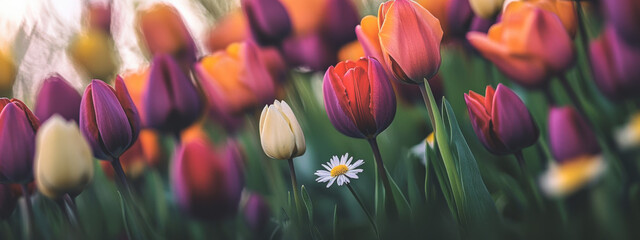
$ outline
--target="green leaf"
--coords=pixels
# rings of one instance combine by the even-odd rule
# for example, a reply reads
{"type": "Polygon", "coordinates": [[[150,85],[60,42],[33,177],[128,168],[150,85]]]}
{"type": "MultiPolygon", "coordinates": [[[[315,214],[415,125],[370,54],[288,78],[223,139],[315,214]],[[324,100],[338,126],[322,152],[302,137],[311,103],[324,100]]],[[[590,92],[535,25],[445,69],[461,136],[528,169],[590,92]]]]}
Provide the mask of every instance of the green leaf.
{"type": "Polygon", "coordinates": [[[337,204],[334,205],[333,220],[333,239],[336,240],[337,240],[337,235],[338,229],[337,231],[338,225],[337,208],[337,204]]]}
{"type": "Polygon", "coordinates": [[[410,217],[411,215],[411,208],[407,200],[398,186],[389,173],[387,172],[391,186],[392,191],[392,195],[400,216],[406,217],[410,217]]]}
{"type": "Polygon", "coordinates": [[[312,202],[308,193],[304,185],[301,186],[301,191],[302,199],[306,209],[308,218],[309,218],[309,223],[312,224],[313,224],[313,207],[312,202]]]}
{"type": "Polygon", "coordinates": [[[416,175],[415,171],[418,169],[415,165],[421,164],[413,158],[409,157],[406,162],[407,170],[407,183],[408,193],[410,205],[412,209],[418,209],[419,206],[422,205],[423,201],[420,196],[419,190],[416,179],[416,175]]]}
{"type": "Polygon", "coordinates": [[[500,220],[496,207],[484,183],[474,156],[469,148],[457,122],[455,115],[451,106],[447,100],[443,98],[443,104],[445,107],[445,125],[451,137],[449,141],[450,149],[456,161],[456,168],[460,181],[463,193],[461,201],[455,200],[458,204],[459,220],[468,232],[475,234],[482,234],[482,236],[494,235],[495,226],[500,220]]]}
{"type": "Polygon", "coordinates": [[[129,197],[129,200],[125,199],[118,190],[118,195],[120,200],[122,216],[126,232],[129,239],[141,240],[146,239],[162,239],[161,236],[154,234],[153,230],[149,226],[141,214],[136,207],[133,201],[129,197]]]}

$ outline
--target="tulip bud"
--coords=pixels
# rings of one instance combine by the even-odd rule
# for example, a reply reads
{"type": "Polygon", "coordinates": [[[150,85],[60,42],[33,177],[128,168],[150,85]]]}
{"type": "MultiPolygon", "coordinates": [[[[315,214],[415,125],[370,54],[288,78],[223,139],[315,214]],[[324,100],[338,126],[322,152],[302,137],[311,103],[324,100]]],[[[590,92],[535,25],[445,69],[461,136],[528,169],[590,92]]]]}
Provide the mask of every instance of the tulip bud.
{"type": "Polygon", "coordinates": [[[242,121],[242,114],[274,100],[275,96],[275,83],[262,58],[260,50],[254,43],[248,41],[241,43],[236,43],[229,45],[226,51],[219,51],[210,56],[205,57],[198,62],[195,66],[195,72],[207,96],[211,114],[213,118],[218,120],[231,131],[234,131],[242,121]]]}
{"type": "Polygon", "coordinates": [[[338,63],[335,67],[331,66],[325,74],[323,84],[324,105],[331,122],[338,131],[350,137],[359,138],[370,138],[376,136],[390,125],[395,115],[396,107],[396,101],[393,89],[387,76],[382,66],[375,58],[362,58],[356,62],[348,61],[338,63]]]}
{"type": "Polygon", "coordinates": [[[443,36],[443,32],[438,19],[433,16],[430,12],[415,2],[408,0],[393,0],[381,4],[378,13],[378,18],[379,38],[381,47],[384,53],[384,60],[396,79],[408,83],[421,84],[425,79],[429,79],[437,73],[441,63],[440,48],[440,44],[443,36]]]}
{"type": "Polygon", "coordinates": [[[92,179],[94,173],[92,153],[89,145],[74,122],[66,122],[63,118],[58,115],[54,115],[50,120],[44,123],[38,132],[36,143],[36,153],[34,170],[38,188],[41,193],[50,198],[57,199],[61,197],[65,194],[72,196],[78,195],[92,179]]]}
{"type": "Polygon", "coordinates": [[[563,162],[572,159],[590,155],[598,155],[601,151],[595,135],[590,126],[582,116],[572,108],[568,107],[555,107],[550,110],[548,123],[549,141],[551,151],[556,161],[563,162]]]}
{"type": "Polygon", "coordinates": [[[35,145],[35,135],[40,123],[36,116],[30,111],[26,105],[19,100],[15,99],[0,98],[0,154],[0,182],[5,183],[27,183],[33,181],[33,164],[35,145]]]}
{"type": "Polygon", "coordinates": [[[266,155],[272,158],[285,160],[303,155],[306,150],[305,138],[301,128],[293,112],[286,102],[275,100],[273,104],[265,106],[261,114],[259,127],[261,144],[266,155]]]}
{"type": "Polygon", "coordinates": [[[522,100],[511,90],[500,83],[495,91],[491,86],[487,86],[485,95],[484,97],[472,91],[464,95],[473,129],[480,140],[487,150],[497,155],[512,154],[522,150],[524,148],[533,145],[537,141],[539,134],[538,128],[535,124],[531,115],[522,100]]]}
{"type": "Polygon", "coordinates": [[[250,193],[247,199],[243,210],[244,218],[247,224],[251,230],[255,232],[259,232],[263,230],[269,222],[270,212],[269,207],[266,201],[263,197],[256,193],[250,193]]]}
{"type": "Polygon", "coordinates": [[[469,1],[471,8],[475,14],[483,18],[488,19],[492,18],[498,14],[498,13],[502,8],[504,0],[469,0],[469,1]]]}
{"type": "Polygon", "coordinates": [[[116,59],[113,40],[111,38],[108,34],[102,31],[94,29],[90,29],[74,37],[69,47],[69,51],[73,62],[91,78],[100,79],[108,79],[116,70],[116,59]]]}
{"type": "Polygon", "coordinates": [[[107,33],[110,33],[111,19],[111,3],[103,4],[104,3],[90,2],[87,10],[88,20],[88,27],[95,29],[99,29],[107,33]]]}
{"type": "Polygon", "coordinates": [[[187,66],[196,61],[197,53],[196,45],[182,19],[178,11],[172,6],[162,3],[158,3],[145,10],[141,11],[139,15],[138,23],[142,37],[150,53],[154,56],[160,54],[170,54],[183,65],[184,69],[188,69],[187,66]]]}
{"type": "Polygon", "coordinates": [[[282,39],[286,38],[291,33],[292,29],[291,21],[287,12],[280,0],[243,0],[243,9],[246,15],[253,38],[261,45],[279,45],[282,39]]]}
{"type": "MultiPolygon", "coordinates": [[[[464,36],[469,29],[475,15],[471,8],[469,0],[451,0],[446,7],[446,12],[447,28],[445,28],[446,35],[456,38],[464,38],[464,36]]],[[[443,20],[439,18],[442,21],[443,20]]]]}
{"type": "Polygon", "coordinates": [[[79,122],[79,111],[82,98],[78,91],[71,86],[69,84],[63,77],[57,74],[55,74],[45,79],[37,94],[34,112],[41,122],[44,122],[55,114],[58,114],[65,119],[70,121],[79,122]]]}
{"type": "Polygon", "coordinates": [[[162,132],[173,133],[178,133],[195,122],[200,115],[202,108],[198,91],[192,82],[181,69],[176,61],[170,56],[163,54],[159,54],[154,57],[151,67],[149,78],[143,98],[146,126],[156,129],[162,132]]]}
{"type": "Polygon", "coordinates": [[[552,76],[563,72],[574,64],[575,52],[571,38],[556,15],[548,11],[539,8],[531,4],[520,4],[510,3],[502,16],[502,20],[491,28],[487,34],[476,32],[467,33],[467,39],[483,56],[494,63],[501,72],[511,79],[526,87],[535,88],[544,87],[552,76]]]}
{"type": "Polygon", "coordinates": [[[115,90],[105,83],[94,79],[86,89],[82,98],[80,109],[80,118],[79,125],[82,132],[92,148],[95,157],[99,159],[108,160],[116,160],[136,141],[140,130],[140,121],[137,110],[130,97],[128,91],[121,78],[117,76],[115,82],[115,90]]]}
{"type": "Polygon", "coordinates": [[[612,27],[607,27],[598,39],[593,40],[590,45],[591,65],[594,79],[600,90],[609,98],[615,100],[621,100],[629,98],[634,98],[640,90],[640,69],[637,63],[640,62],[640,48],[626,43],[612,27]]]}
{"type": "Polygon", "coordinates": [[[244,184],[244,178],[241,164],[242,156],[235,142],[229,141],[223,149],[215,150],[207,140],[201,138],[186,142],[178,149],[176,157],[173,163],[172,182],[173,192],[179,207],[187,213],[197,218],[208,220],[218,220],[231,216],[235,216],[244,184]]]}
{"type": "Polygon", "coordinates": [[[9,218],[12,214],[17,205],[18,197],[14,193],[10,184],[0,184],[0,220],[3,220],[9,218]]]}
{"type": "Polygon", "coordinates": [[[640,1],[634,0],[602,0],[604,7],[606,17],[620,36],[628,44],[640,46],[640,27],[638,24],[640,21],[640,16],[638,13],[640,10],[640,1]]]}
{"type": "Polygon", "coordinates": [[[312,71],[320,71],[325,69],[332,64],[336,62],[337,58],[337,52],[320,34],[314,33],[308,35],[290,38],[284,40],[282,48],[282,53],[289,65],[302,67],[310,69],[312,71]]]}
{"type": "Polygon", "coordinates": [[[11,56],[1,51],[0,52],[0,96],[11,96],[14,82],[16,77],[17,71],[16,67],[11,56]]]}
{"type": "Polygon", "coordinates": [[[352,0],[327,0],[325,21],[322,30],[323,35],[331,46],[337,49],[338,48],[356,39],[356,36],[353,29],[359,24],[359,14],[355,5],[354,5],[352,0]]]}

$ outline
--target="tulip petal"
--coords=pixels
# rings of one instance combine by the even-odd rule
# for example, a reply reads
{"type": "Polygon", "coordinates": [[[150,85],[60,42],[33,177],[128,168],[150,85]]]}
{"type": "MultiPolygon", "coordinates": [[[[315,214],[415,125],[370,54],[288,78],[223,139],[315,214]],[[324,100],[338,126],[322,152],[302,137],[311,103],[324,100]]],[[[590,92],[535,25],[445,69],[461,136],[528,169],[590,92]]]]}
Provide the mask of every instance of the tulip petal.
{"type": "Polygon", "coordinates": [[[364,138],[365,136],[359,131],[354,122],[349,109],[343,106],[343,102],[346,102],[346,89],[341,84],[340,78],[334,71],[334,67],[330,67],[325,74],[323,82],[323,87],[324,105],[330,120],[336,129],[340,132],[350,137],[359,138],[364,138]]]}
{"type": "MultiPolygon", "coordinates": [[[[304,135],[302,130],[293,112],[287,103],[283,101],[279,102],[278,103],[277,99],[275,104],[285,117],[291,128],[295,138],[296,145],[294,155],[299,156],[303,154],[306,150],[306,145],[304,135]]],[[[261,117],[261,123],[262,121],[262,115],[261,117]]]]}
{"type": "Polygon", "coordinates": [[[537,140],[539,132],[528,110],[520,98],[512,91],[501,84],[499,84],[495,93],[495,99],[493,99],[493,111],[490,111],[492,119],[495,136],[506,146],[509,151],[517,151],[523,148],[533,145],[537,140]]]}
{"type": "Polygon", "coordinates": [[[136,107],[130,96],[126,86],[123,80],[120,76],[116,76],[115,85],[115,92],[116,96],[124,111],[130,125],[132,131],[131,144],[135,143],[138,137],[141,127],[141,121],[136,107]]]}
{"type": "Polygon", "coordinates": [[[110,156],[117,159],[132,143],[132,133],[131,126],[123,108],[118,101],[114,90],[104,82],[97,80],[93,80],[91,85],[93,86],[92,93],[93,102],[96,116],[96,125],[99,131],[101,141],[105,149],[110,156]]]}
{"type": "Polygon", "coordinates": [[[395,93],[388,77],[382,65],[374,58],[369,58],[368,62],[368,77],[371,88],[371,104],[370,108],[377,127],[376,135],[386,129],[394,119],[396,110],[396,98],[395,93]]]}
{"type": "Polygon", "coordinates": [[[590,125],[586,122],[582,116],[570,107],[565,107],[557,108],[550,109],[548,124],[549,140],[551,150],[556,161],[563,162],[567,160],[587,155],[596,155],[600,153],[600,148],[598,144],[596,136],[592,130],[590,125]]]}
{"type": "Polygon", "coordinates": [[[37,94],[34,112],[42,123],[55,114],[59,114],[67,120],[74,120],[77,124],[79,121],[79,110],[82,97],[80,95],[72,86],[59,75],[56,75],[46,78],[37,94]]]}
{"type": "Polygon", "coordinates": [[[16,183],[22,183],[31,181],[33,177],[33,159],[35,148],[35,132],[27,116],[21,108],[15,103],[8,103],[2,110],[0,114],[0,149],[2,156],[0,159],[0,181],[6,181],[16,183]]]}
{"type": "Polygon", "coordinates": [[[90,84],[85,90],[82,99],[80,109],[80,115],[79,126],[85,138],[93,150],[94,156],[99,159],[110,160],[114,158],[106,154],[107,149],[104,149],[101,139],[98,127],[95,125],[97,124],[93,96],[93,85],[90,84]]]}

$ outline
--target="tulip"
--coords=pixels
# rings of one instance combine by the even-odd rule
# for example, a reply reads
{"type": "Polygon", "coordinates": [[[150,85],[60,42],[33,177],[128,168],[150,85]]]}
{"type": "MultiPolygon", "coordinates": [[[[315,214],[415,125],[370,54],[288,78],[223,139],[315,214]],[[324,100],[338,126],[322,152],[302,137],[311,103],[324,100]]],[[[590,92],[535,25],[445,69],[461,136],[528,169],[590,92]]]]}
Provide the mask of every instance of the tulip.
{"type": "Polygon", "coordinates": [[[108,79],[117,69],[114,43],[110,36],[106,33],[100,30],[93,29],[89,29],[76,36],[72,39],[68,49],[71,57],[75,65],[91,78],[102,79],[108,79]]]}
{"type": "Polygon", "coordinates": [[[0,184],[0,220],[3,220],[9,218],[12,214],[17,205],[18,198],[12,189],[12,185],[8,184],[0,184]]]}
{"type": "Polygon", "coordinates": [[[307,68],[312,71],[320,71],[335,63],[337,59],[337,54],[335,49],[326,41],[323,38],[320,34],[314,33],[304,36],[291,38],[287,39],[283,42],[282,51],[283,56],[289,65],[307,68]]]}
{"type": "Polygon", "coordinates": [[[539,134],[538,128],[535,124],[531,115],[521,99],[510,89],[499,83],[495,91],[491,86],[486,86],[486,92],[484,97],[472,91],[464,95],[473,129],[485,148],[491,152],[500,155],[517,153],[526,147],[533,145],[537,141],[539,134]]]}
{"type": "Polygon", "coordinates": [[[148,127],[164,132],[172,133],[176,134],[196,121],[200,115],[202,107],[199,94],[195,86],[172,57],[164,54],[160,54],[155,56],[152,63],[148,82],[143,97],[144,112],[146,116],[145,123],[148,127]]]}
{"type": "Polygon", "coordinates": [[[606,17],[620,36],[628,44],[640,46],[640,27],[637,22],[640,22],[640,15],[637,13],[640,12],[640,2],[636,0],[603,0],[602,3],[603,3],[606,17]]]}
{"type": "MultiPolygon", "coordinates": [[[[446,19],[447,27],[443,27],[445,30],[445,35],[449,35],[456,38],[463,38],[466,33],[469,29],[470,25],[475,17],[476,17],[471,8],[469,0],[451,0],[445,9],[446,11],[444,19],[446,19]]],[[[443,22],[442,18],[438,18],[443,22]]]]}
{"type": "Polygon", "coordinates": [[[162,3],[158,3],[145,10],[139,12],[139,16],[138,23],[142,37],[151,55],[166,54],[170,54],[183,65],[184,70],[188,69],[188,65],[196,61],[197,53],[196,45],[182,19],[178,11],[172,6],[162,3]]]}
{"type": "Polygon", "coordinates": [[[384,60],[396,79],[404,82],[418,84],[422,83],[425,79],[429,79],[435,75],[439,68],[441,60],[440,53],[440,44],[443,36],[443,32],[438,19],[433,16],[430,12],[415,2],[407,0],[393,0],[381,4],[378,13],[378,23],[380,44],[384,54],[384,60]]]}
{"type": "Polygon", "coordinates": [[[44,122],[55,114],[58,114],[67,120],[72,121],[79,122],[79,111],[82,98],[78,91],[71,86],[62,76],[56,74],[45,79],[37,94],[34,112],[40,121],[44,122]]]}
{"type": "Polygon", "coordinates": [[[248,197],[245,204],[243,211],[244,218],[247,224],[251,230],[255,232],[259,232],[263,230],[269,222],[270,212],[268,204],[263,197],[256,193],[251,193],[248,197]]]}
{"type": "Polygon", "coordinates": [[[280,0],[286,9],[290,17],[292,24],[295,36],[302,36],[307,35],[319,29],[327,14],[327,4],[328,0],[307,0],[303,1],[297,0],[280,0]]]}
{"type": "MultiPolygon", "coordinates": [[[[455,8],[461,14],[467,11],[464,7],[464,5],[461,6],[457,3],[452,0],[414,0],[416,2],[431,13],[435,17],[440,21],[440,25],[444,32],[444,35],[448,35],[449,24],[449,11],[447,11],[451,8],[455,8]]],[[[464,0],[468,4],[468,0],[464,0]]],[[[469,12],[471,11],[469,7],[469,12]]]]}
{"type": "Polygon", "coordinates": [[[122,79],[117,75],[115,82],[115,90],[104,82],[94,79],[86,89],[82,98],[80,109],[80,118],[79,125],[82,132],[89,143],[96,158],[106,160],[117,160],[137,139],[140,129],[140,121],[137,110],[122,79]]]}
{"type": "Polygon", "coordinates": [[[0,154],[0,182],[5,183],[27,183],[33,181],[33,164],[35,144],[35,134],[39,127],[40,123],[36,116],[32,113],[24,103],[19,100],[15,99],[0,98],[0,154]]]}
{"type": "Polygon", "coordinates": [[[207,140],[199,138],[185,143],[177,150],[177,154],[172,166],[172,185],[175,198],[181,210],[197,218],[208,220],[218,220],[235,215],[238,207],[244,182],[244,178],[241,165],[242,156],[235,142],[229,141],[225,147],[219,150],[213,148],[207,140]]]}
{"type": "Polygon", "coordinates": [[[500,71],[513,80],[526,87],[534,88],[546,86],[551,76],[560,74],[573,65],[575,58],[575,53],[572,40],[559,19],[552,13],[536,7],[531,4],[512,4],[508,5],[502,17],[502,21],[494,25],[487,34],[476,32],[467,33],[467,39],[483,56],[494,63],[500,71]]]}
{"type": "Polygon", "coordinates": [[[550,12],[555,14],[561,21],[564,27],[571,37],[575,36],[577,29],[577,17],[575,9],[574,1],[554,0],[514,0],[504,3],[505,10],[510,4],[519,5],[532,5],[539,8],[550,12]]]}
{"type": "Polygon", "coordinates": [[[17,74],[17,70],[13,60],[11,56],[4,52],[0,51],[0,96],[11,96],[14,82],[17,74]]]}
{"type": "Polygon", "coordinates": [[[324,77],[323,86],[324,104],[331,122],[338,131],[350,137],[359,138],[373,138],[389,126],[395,116],[396,102],[392,86],[381,64],[375,58],[362,58],[356,62],[348,61],[339,63],[334,67],[329,67],[324,77]]]}
{"type": "Polygon", "coordinates": [[[111,19],[111,3],[103,4],[105,3],[90,2],[87,10],[88,20],[88,24],[90,28],[95,29],[99,29],[107,33],[110,33],[111,19]]]}
{"type": "Polygon", "coordinates": [[[502,8],[504,0],[469,0],[469,1],[471,8],[476,15],[486,19],[489,19],[495,17],[502,8]]]}
{"type": "Polygon", "coordinates": [[[359,24],[359,14],[356,7],[351,0],[327,0],[325,21],[321,30],[323,35],[331,46],[338,48],[356,39],[356,36],[353,29],[359,24]]]}
{"type": "Polygon", "coordinates": [[[49,198],[56,199],[61,198],[64,194],[68,194],[73,197],[77,195],[91,182],[94,173],[92,153],[89,145],[74,122],[66,122],[60,115],[53,115],[50,120],[44,123],[38,132],[36,143],[36,152],[34,172],[36,179],[39,191],[49,198]]]}
{"type": "Polygon", "coordinates": [[[275,100],[273,104],[265,106],[261,113],[259,126],[261,145],[266,155],[275,159],[290,159],[304,154],[306,150],[305,138],[301,128],[292,110],[286,102],[275,100]]]}
{"type": "Polygon", "coordinates": [[[292,24],[288,14],[282,3],[278,0],[243,0],[243,9],[246,15],[248,21],[248,25],[254,39],[261,45],[279,45],[282,39],[286,38],[292,31],[292,24]]]}
{"type": "Polygon", "coordinates": [[[631,98],[635,98],[640,90],[640,69],[637,64],[640,60],[640,48],[626,43],[622,38],[611,26],[605,28],[600,37],[592,41],[590,45],[591,64],[593,73],[593,77],[599,88],[608,98],[615,100],[621,100],[631,98]]]}
{"type": "Polygon", "coordinates": [[[596,136],[587,122],[580,114],[570,107],[551,108],[549,115],[549,142],[552,153],[556,161],[561,163],[578,157],[593,155],[598,155],[601,151],[596,136]]]}
{"type": "Polygon", "coordinates": [[[239,8],[231,11],[226,15],[218,20],[213,28],[209,32],[205,43],[210,52],[214,52],[219,50],[223,50],[230,44],[242,41],[246,39],[250,32],[246,18],[244,14],[239,8]]]}

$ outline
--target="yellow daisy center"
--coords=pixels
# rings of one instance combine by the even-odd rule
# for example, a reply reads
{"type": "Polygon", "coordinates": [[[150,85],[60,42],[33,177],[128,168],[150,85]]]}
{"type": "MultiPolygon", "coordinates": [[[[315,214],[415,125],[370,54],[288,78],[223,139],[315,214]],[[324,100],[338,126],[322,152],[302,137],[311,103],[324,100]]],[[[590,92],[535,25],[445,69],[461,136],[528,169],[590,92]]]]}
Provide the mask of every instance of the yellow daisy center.
{"type": "Polygon", "coordinates": [[[347,166],[343,164],[333,167],[330,173],[331,177],[334,177],[339,176],[344,174],[349,170],[347,166]]]}

